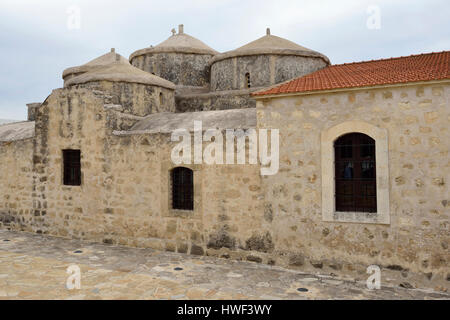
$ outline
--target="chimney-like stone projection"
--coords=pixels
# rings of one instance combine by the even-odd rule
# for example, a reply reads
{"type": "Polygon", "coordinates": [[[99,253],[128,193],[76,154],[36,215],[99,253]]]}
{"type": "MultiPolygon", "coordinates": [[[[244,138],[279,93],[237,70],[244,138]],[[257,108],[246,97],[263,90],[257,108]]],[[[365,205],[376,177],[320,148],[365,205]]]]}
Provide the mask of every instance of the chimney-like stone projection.
{"type": "Polygon", "coordinates": [[[30,104],[26,104],[28,109],[28,113],[27,120],[30,121],[35,121],[35,119],[36,109],[42,104],[40,103],[28,103],[30,104]]]}

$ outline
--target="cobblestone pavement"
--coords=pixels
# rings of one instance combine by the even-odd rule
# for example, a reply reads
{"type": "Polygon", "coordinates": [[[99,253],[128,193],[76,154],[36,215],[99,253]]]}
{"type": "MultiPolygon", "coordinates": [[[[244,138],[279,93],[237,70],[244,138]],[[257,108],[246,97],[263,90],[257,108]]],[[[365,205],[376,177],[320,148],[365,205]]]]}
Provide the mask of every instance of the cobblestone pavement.
{"type": "Polygon", "coordinates": [[[202,256],[186,255],[153,250],[114,246],[55,238],[41,235],[0,230],[0,299],[450,299],[450,295],[431,291],[388,287],[371,291],[365,288],[365,283],[338,279],[324,275],[312,275],[277,267],[248,262],[241,262],[202,256]],[[67,268],[75,263],[81,270],[81,288],[72,290],[66,289],[67,268]]]}

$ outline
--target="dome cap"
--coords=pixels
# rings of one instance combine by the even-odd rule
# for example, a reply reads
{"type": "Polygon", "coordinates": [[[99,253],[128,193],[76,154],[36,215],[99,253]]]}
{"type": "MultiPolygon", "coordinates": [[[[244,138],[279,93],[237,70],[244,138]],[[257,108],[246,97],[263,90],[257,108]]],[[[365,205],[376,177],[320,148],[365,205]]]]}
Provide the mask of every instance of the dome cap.
{"type": "Polygon", "coordinates": [[[289,55],[321,58],[328,64],[330,63],[329,59],[324,55],[320,53],[304,47],[286,39],[272,35],[269,28],[267,28],[266,35],[260,38],[234,50],[217,55],[211,59],[211,64],[215,62],[230,58],[236,57],[256,55],[289,55]]]}
{"type": "Polygon", "coordinates": [[[131,54],[130,59],[131,60],[136,57],[142,55],[149,53],[187,53],[202,54],[215,55],[219,53],[201,41],[185,33],[184,32],[184,26],[179,24],[179,30],[177,34],[175,30],[176,29],[172,29],[172,36],[166,40],[154,47],[153,46],[139,50],[131,54]]]}
{"type": "MultiPolygon", "coordinates": [[[[82,73],[88,72],[100,67],[107,65],[116,61],[117,59],[117,55],[115,52],[115,48],[112,48],[111,51],[87,63],[80,66],[72,67],[65,69],[62,75],[63,79],[71,75],[76,75],[82,73]]],[[[121,63],[129,64],[127,59],[119,55],[121,63]]]]}
{"type": "Polygon", "coordinates": [[[174,90],[175,86],[172,82],[168,81],[150,73],[141,70],[133,66],[123,57],[116,53],[116,60],[106,65],[97,67],[88,72],[82,74],[67,80],[65,86],[68,86],[96,81],[124,82],[131,83],[136,83],[161,87],[174,90]]]}

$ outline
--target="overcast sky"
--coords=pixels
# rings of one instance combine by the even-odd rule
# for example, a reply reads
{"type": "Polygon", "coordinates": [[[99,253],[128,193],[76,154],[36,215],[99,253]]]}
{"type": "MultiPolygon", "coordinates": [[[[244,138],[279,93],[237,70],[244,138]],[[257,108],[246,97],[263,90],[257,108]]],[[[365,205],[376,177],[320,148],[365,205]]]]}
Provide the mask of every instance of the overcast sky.
{"type": "Polygon", "coordinates": [[[117,52],[126,57],[136,50],[160,43],[171,35],[170,30],[182,22],[185,26],[185,32],[201,40],[211,47],[221,52],[235,49],[264,35],[266,27],[270,27],[273,35],[280,36],[327,55],[333,64],[384,58],[436,51],[450,50],[450,0],[373,0],[369,1],[351,0],[270,0],[174,0],[170,1],[130,0],[124,1],[104,0],[0,0],[0,119],[26,119],[26,103],[41,102],[50,94],[52,89],[62,87],[61,73],[65,68],[86,63],[115,47],[117,52]],[[74,8],[80,10],[80,28],[77,28],[77,20],[74,8]]]}

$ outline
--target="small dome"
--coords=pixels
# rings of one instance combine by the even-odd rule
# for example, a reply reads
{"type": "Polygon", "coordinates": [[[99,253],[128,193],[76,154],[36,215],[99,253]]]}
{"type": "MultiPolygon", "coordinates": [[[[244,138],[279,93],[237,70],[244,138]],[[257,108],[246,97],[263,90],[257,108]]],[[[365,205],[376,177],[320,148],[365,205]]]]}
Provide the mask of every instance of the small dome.
{"type": "Polygon", "coordinates": [[[69,86],[77,84],[81,84],[94,81],[102,81],[121,82],[136,83],[163,87],[169,89],[175,89],[175,85],[171,82],[141,70],[133,66],[124,58],[118,54],[116,54],[116,60],[105,65],[96,67],[90,71],[67,80],[65,86],[69,86]]]}
{"type": "Polygon", "coordinates": [[[230,58],[242,56],[259,55],[265,55],[269,54],[276,55],[292,55],[310,57],[317,57],[323,59],[328,64],[330,63],[329,59],[324,55],[320,53],[304,47],[286,39],[276,36],[270,35],[270,29],[267,29],[267,34],[264,36],[241,47],[237,49],[220,54],[211,59],[211,63],[230,58]]]}
{"type": "MultiPolygon", "coordinates": [[[[114,48],[112,48],[111,51],[83,65],[69,68],[64,71],[62,76],[64,80],[65,78],[72,76],[76,76],[82,73],[91,71],[96,68],[102,67],[116,61],[116,57],[117,55],[114,48]]],[[[119,55],[121,63],[129,64],[127,59],[119,55]]]]}
{"type": "Polygon", "coordinates": [[[179,25],[179,31],[177,35],[174,29],[172,31],[173,35],[163,42],[154,47],[145,48],[132,53],[130,57],[130,61],[137,56],[149,53],[187,53],[202,54],[215,55],[219,53],[201,41],[185,33],[184,34],[184,30],[183,25],[179,25]]]}

